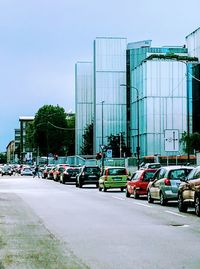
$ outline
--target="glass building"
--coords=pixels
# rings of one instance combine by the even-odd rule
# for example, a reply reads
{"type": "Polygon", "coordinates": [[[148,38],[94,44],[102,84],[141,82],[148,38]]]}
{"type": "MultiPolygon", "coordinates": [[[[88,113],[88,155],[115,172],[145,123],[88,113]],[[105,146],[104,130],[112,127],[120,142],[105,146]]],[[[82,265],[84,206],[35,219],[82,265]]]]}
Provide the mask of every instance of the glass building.
{"type": "MultiPolygon", "coordinates": [[[[200,132],[200,65],[199,63],[193,65],[193,69],[189,72],[193,74],[192,85],[192,90],[193,88],[192,95],[192,100],[193,104],[192,111],[193,116],[192,119],[193,128],[193,132],[200,132]]],[[[186,37],[186,41],[188,49],[188,52],[189,56],[193,57],[197,57],[199,62],[200,56],[200,28],[198,28],[186,37]]]]}
{"type": "Polygon", "coordinates": [[[94,101],[93,78],[93,66],[92,62],[77,62],[75,66],[75,102],[76,118],[75,147],[75,151],[76,155],[82,154],[81,153],[81,148],[83,145],[83,135],[86,127],[93,122],[94,118],[94,101]]]}
{"type": "Polygon", "coordinates": [[[165,130],[177,130],[178,134],[178,139],[180,139],[183,132],[187,131],[189,106],[187,101],[188,93],[191,92],[190,84],[186,76],[187,72],[187,66],[185,63],[173,58],[174,55],[187,56],[187,49],[183,47],[165,47],[155,48],[151,47],[151,40],[144,40],[146,41],[137,42],[128,44],[127,53],[127,59],[129,74],[129,81],[127,81],[127,90],[130,91],[130,102],[128,105],[130,108],[130,146],[133,153],[137,153],[138,139],[138,134],[139,136],[140,156],[157,155],[173,155],[182,153],[181,147],[177,152],[165,150],[165,130]],[[139,132],[138,129],[138,120],[139,122],[139,132]]]}
{"type": "Polygon", "coordinates": [[[119,86],[126,83],[126,58],[127,38],[111,38],[97,37],[94,42],[94,102],[95,106],[94,113],[94,153],[101,151],[101,145],[106,145],[107,143],[108,136],[113,135],[118,135],[123,132],[125,139],[127,135],[126,128],[127,119],[126,110],[126,88],[119,86]]]}

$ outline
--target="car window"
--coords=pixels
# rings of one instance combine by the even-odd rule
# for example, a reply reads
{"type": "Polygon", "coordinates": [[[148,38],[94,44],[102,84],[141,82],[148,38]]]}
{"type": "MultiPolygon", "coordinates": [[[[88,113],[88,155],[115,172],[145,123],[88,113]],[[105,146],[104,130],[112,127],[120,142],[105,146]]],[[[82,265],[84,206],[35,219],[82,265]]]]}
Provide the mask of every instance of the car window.
{"type": "Polygon", "coordinates": [[[158,170],[155,174],[153,178],[155,179],[153,180],[160,180],[158,179],[164,178],[166,171],[164,168],[162,168],[158,170]]]}
{"type": "Polygon", "coordinates": [[[138,179],[143,172],[141,171],[140,171],[133,173],[133,174],[131,178],[131,181],[138,180],[138,179]]]}
{"type": "Polygon", "coordinates": [[[100,172],[100,168],[96,167],[87,167],[83,170],[87,173],[99,173],[100,172]]]}
{"type": "Polygon", "coordinates": [[[145,172],[144,177],[144,181],[145,181],[149,182],[152,177],[153,179],[154,172],[150,171],[146,171],[148,172],[145,172]]]}
{"type": "Polygon", "coordinates": [[[189,169],[176,169],[178,170],[173,170],[169,172],[169,179],[181,179],[186,178],[186,177],[189,173],[191,170],[189,169]]]}
{"type": "Polygon", "coordinates": [[[112,175],[110,176],[115,175],[126,175],[127,173],[125,168],[110,168],[108,171],[108,175],[112,175]]]}

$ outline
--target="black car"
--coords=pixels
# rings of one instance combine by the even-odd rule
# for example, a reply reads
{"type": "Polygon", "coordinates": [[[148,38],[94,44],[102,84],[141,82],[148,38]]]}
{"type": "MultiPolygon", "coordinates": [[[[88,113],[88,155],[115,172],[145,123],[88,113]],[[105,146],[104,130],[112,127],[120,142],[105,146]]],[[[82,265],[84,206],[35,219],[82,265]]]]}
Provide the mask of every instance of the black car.
{"type": "Polygon", "coordinates": [[[71,183],[76,183],[77,175],[77,173],[78,175],[80,171],[80,167],[67,167],[60,175],[60,183],[64,183],[63,184],[70,182],[71,183]]]}
{"type": "Polygon", "coordinates": [[[78,187],[82,188],[83,185],[90,184],[95,184],[97,188],[99,185],[100,171],[100,167],[98,166],[83,166],[81,169],[80,173],[77,176],[76,187],[78,187]]]}

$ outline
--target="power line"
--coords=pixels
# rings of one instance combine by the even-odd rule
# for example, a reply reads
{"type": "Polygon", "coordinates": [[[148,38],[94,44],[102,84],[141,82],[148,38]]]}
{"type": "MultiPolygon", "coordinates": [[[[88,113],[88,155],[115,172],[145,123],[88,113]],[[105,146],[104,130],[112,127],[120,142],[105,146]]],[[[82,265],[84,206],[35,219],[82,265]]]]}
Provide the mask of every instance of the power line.
{"type": "Polygon", "coordinates": [[[75,128],[65,128],[57,126],[48,121],[48,125],[49,124],[55,128],[62,130],[75,130],[75,128]]]}

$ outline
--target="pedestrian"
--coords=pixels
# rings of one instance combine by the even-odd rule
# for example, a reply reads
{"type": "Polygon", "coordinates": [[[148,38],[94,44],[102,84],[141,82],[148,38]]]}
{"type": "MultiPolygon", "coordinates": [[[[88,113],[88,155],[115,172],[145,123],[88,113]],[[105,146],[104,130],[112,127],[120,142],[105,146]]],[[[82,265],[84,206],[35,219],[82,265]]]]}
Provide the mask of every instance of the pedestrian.
{"type": "Polygon", "coordinates": [[[36,175],[39,179],[40,177],[39,170],[39,166],[37,164],[33,173],[33,179],[36,175]]]}

